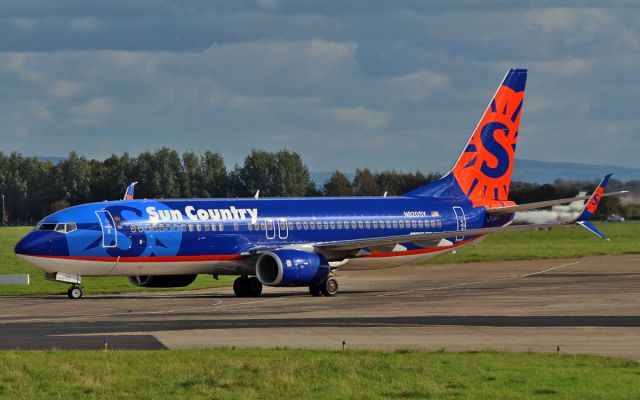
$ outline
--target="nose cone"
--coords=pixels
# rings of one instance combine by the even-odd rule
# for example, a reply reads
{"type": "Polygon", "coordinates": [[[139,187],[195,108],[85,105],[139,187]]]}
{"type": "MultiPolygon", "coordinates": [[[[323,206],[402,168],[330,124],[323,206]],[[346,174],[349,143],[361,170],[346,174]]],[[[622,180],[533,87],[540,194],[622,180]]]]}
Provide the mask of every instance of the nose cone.
{"type": "Polygon", "coordinates": [[[64,234],[52,231],[31,231],[16,244],[14,250],[16,254],[26,256],[65,256],[69,255],[67,242],[64,234]]]}

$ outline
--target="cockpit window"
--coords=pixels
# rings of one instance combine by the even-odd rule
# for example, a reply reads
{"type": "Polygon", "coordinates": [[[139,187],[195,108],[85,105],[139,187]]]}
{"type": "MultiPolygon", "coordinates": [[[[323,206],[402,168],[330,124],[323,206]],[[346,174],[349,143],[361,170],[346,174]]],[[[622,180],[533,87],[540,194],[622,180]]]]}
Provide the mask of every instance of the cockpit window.
{"type": "Polygon", "coordinates": [[[55,231],[61,233],[69,233],[77,230],[77,224],[72,222],[70,223],[60,223],[56,224],[50,223],[40,223],[36,225],[35,230],[46,231],[55,231]]]}
{"type": "Polygon", "coordinates": [[[36,226],[36,230],[47,231],[51,231],[55,230],[56,224],[48,223],[41,223],[36,226]]]}

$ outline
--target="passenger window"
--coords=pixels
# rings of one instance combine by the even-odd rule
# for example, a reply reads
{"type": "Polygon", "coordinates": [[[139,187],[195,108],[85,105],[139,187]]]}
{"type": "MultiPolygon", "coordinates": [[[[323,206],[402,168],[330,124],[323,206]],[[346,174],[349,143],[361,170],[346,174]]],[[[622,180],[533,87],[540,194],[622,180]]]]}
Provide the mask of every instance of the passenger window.
{"type": "Polygon", "coordinates": [[[363,229],[363,223],[362,221],[358,221],[358,227],[359,229],[363,229]]]}
{"type": "Polygon", "coordinates": [[[350,225],[349,227],[349,221],[345,221],[344,224],[344,229],[349,229],[350,225]]]}
{"type": "Polygon", "coordinates": [[[210,225],[206,224],[204,224],[204,229],[206,232],[210,231],[210,225]]]}
{"type": "Polygon", "coordinates": [[[387,220],[385,225],[387,229],[391,229],[391,222],[387,220]]]}
{"type": "Polygon", "coordinates": [[[378,223],[377,221],[373,221],[373,229],[378,229],[378,223]]]}
{"type": "Polygon", "coordinates": [[[296,228],[297,230],[301,230],[302,228],[302,224],[300,222],[296,222],[296,228]]]}
{"type": "Polygon", "coordinates": [[[251,231],[253,230],[253,226],[250,222],[248,225],[248,230],[251,231]]]}
{"type": "Polygon", "coordinates": [[[315,222],[311,221],[313,222],[310,222],[310,228],[311,230],[315,230],[316,226],[315,222]]]}
{"type": "Polygon", "coordinates": [[[341,230],[343,226],[342,222],[337,222],[336,225],[337,225],[337,229],[341,230]]]}
{"type": "Polygon", "coordinates": [[[392,223],[393,228],[396,229],[398,228],[398,224],[397,220],[393,220],[392,223]]]}
{"type": "Polygon", "coordinates": [[[419,220],[418,222],[418,226],[419,228],[423,228],[424,226],[424,225],[422,220],[419,220]]]}
{"type": "Polygon", "coordinates": [[[370,226],[370,221],[365,221],[365,225],[366,229],[370,229],[371,225],[370,226]]]}
{"type": "Polygon", "coordinates": [[[385,225],[384,226],[384,222],[385,221],[381,220],[379,222],[380,229],[384,229],[385,225]]]}
{"type": "Polygon", "coordinates": [[[217,225],[218,224],[212,223],[211,224],[211,231],[216,231],[217,225]]]}
{"type": "Polygon", "coordinates": [[[173,226],[173,230],[177,232],[178,230],[179,232],[179,226],[178,224],[174,224],[173,226]]]}
{"type": "Polygon", "coordinates": [[[293,230],[293,224],[292,222],[288,222],[288,228],[289,230],[293,230]]]}
{"type": "Polygon", "coordinates": [[[145,227],[146,232],[150,232],[151,228],[149,224],[146,224],[145,227]]]}
{"type": "Polygon", "coordinates": [[[194,231],[194,227],[193,224],[189,224],[188,227],[189,232],[193,232],[194,231]]]}
{"type": "Polygon", "coordinates": [[[318,230],[322,230],[322,222],[317,222],[317,228],[318,230]]]}
{"type": "Polygon", "coordinates": [[[233,223],[234,231],[238,231],[239,229],[239,227],[238,223],[234,223],[234,225],[233,223]]]}
{"type": "Polygon", "coordinates": [[[202,227],[200,223],[198,223],[197,222],[196,227],[197,232],[200,232],[202,229],[202,227]]]}
{"type": "Polygon", "coordinates": [[[399,222],[399,226],[400,228],[404,228],[405,226],[404,220],[400,220],[399,222]]]}
{"type": "Polygon", "coordinates": [[[265,230],[266,228],[265,222],[261,222],[261,230],[265,230]]]}
{"type": "Polygon", "coordinates": [[[332,221],[330,223],[330,229],[333,229],[331,230],[335,229],[335,223],[336,222],[332,221]]]}
{"type": "Polygon", "coordinates": [[[144,229],[143,225],[138,225],[137,228],[138,232],[142,233],[144,230],[144,229]]]}
{"type": "Polygon", "coordinates": [[[356,223],[355,221],[351,221],[351,227],[352,229],[356,229],[356,223]]]}
{"type": "Polygon", "coordinates": [[[437,227],[440,228],[442,227],[442,221],[438,219],[437,222],[437,227]]]}
{"type": "Polygon", "coordinates": [[[327,230],[329,229],[329,225],[328,222],[323,222],[324,229],[327,230]]]}
{"type": "Polygon", "coordinates": [[[219,224],[219,231],[223,232],[222,231],[224,230],[224,226],[223,223],[219,223],[218,226],[219,224]]]}
{"type": "Polygon", "coordinates": [[[411,224],[412,228],[417,228],[417,223],[414,219],[412,222],[411,220],[411,224]]]}
{"type": "Polygon", "coordinates": [[[431,228],[435,228],[436,226],[436,222],[435,220],[431,220],[430,222],[431,228]]]}
{"type": "Polygon", "coordinates": [[[158,231],[158,227],[155,223],[153,226],[152,224],[152,228],[153,232],[157,232],[158,231]]]}
{"type": "Polygon", "coordinates": [[[131,233],[136,233],[136,227],[135,225],[131,225],[130,227],[131,231],[131,233]]]}

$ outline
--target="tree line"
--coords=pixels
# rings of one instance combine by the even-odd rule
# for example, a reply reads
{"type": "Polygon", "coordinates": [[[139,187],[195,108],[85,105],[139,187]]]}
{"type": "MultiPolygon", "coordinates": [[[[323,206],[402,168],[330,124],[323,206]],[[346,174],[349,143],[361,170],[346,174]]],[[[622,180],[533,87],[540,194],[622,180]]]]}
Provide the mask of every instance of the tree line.
{"type": "MultiPolygon", "coordinates": [[[[308,169],[297,152],[286,150],[271,152],[255,149],[239,164],[230,170],[226,168],[223,157],[217,152],[207,151],[201,154],[188,151],[181,154],[174,150],[164,147],[152,152],[147,151],[134,156],[127,153],[112,155],[104,160],[88,159],[72,151],[66,159],[56,163],[22,155],[16,152],[6,155],[0,152],[0,193],[4,195],[4,224],[33,223],[50,213],[73,205],[121,198],[128,183],[137,181],[136,198],[207,198],[214,197],[229,198],[253,196],[257,190],[266,197],[351,196],[399,195],[438,179],[440,175],[435,173],[399,172],[394,170],[374,171],[367,168],[357,168],[351,179],[343,172],[335,171],[321,189],[313,182],[308,169]]],[[[574,182],[558,180],[552,184],[543,185],[513,182],[509,198],[517,202],[541,201],[561,197],[572,197],[580,190],[593,190],[596,182],[574,182]]],[[[618,201],[607,199],[604,212],[622,214],[629,213],[618,201]]],[[[624,188],[640,191],[640,181],[622,182],[612,181],[610,186],[617,190],[624,188]]]]}

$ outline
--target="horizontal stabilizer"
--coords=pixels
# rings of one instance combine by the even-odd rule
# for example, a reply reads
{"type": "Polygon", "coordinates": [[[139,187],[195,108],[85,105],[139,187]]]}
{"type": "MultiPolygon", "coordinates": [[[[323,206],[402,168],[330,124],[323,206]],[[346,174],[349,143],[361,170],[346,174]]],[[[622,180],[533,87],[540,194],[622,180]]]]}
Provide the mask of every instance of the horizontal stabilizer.
{"type": "Polygon", "coordinates": [[[583,227],[594,234],[603,239],[609,241],[609,239],[605,236],[596,228],[590,222],[586,221],[579,221],[575,223],[583,227]]]}

